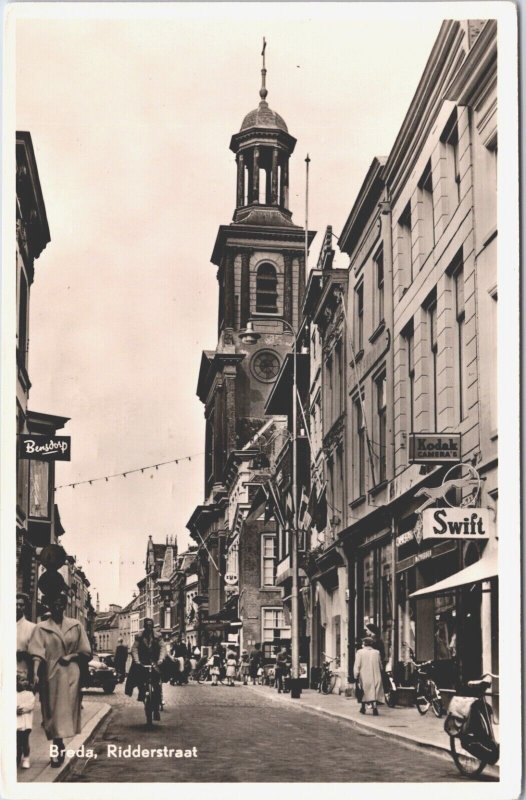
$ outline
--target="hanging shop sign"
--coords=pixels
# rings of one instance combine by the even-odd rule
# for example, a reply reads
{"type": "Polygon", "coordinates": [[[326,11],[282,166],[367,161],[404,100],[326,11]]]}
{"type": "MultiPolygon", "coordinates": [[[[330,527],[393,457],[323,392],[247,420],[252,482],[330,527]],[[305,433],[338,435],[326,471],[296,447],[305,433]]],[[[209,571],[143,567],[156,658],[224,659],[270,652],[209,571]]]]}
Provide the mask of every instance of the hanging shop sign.
{"type": "Polygon", "coordinates": [[[482,508],[475,509],[467,508],[446,508],[427,509],[422,513],[424,539],[436,538],[449,539],[488,539],[492,534],[493,522],[492,517],[493,513],[490,509],[482,508]]]}
{"type": "Polygon", "coordinates": [[[24,434],[18,436],[19,454],[20,459],[37,459],[51,461],[71,461],[71,437],[67,436],[28,435],[24,434]]]}
{"type": "Polygon", "coordinates": [[[224,577],[225,584],[229,586],[233,586],[237,584],[238,582],[238,578],[237,574],[231,573],[226,573],[224,577]]]}
{"type": "Polygon", "coordinates": [[[428,464],[436,464],[455,463],[460,461],[461,434],[453,434],[441,435],[429,433],[411,433],[409,436],[409,460],[411,463],[428,464]]]}
{"type": "Polygon", "coordinates": [[[476,469],[469,464],[460,463],[451,467],[445,475],[441,486],[435,487],[422,487],[415,493],[414,498],[424,498],[422,504],[414,511],[421,514],[425,510],[439,502],[452,508],[462,507],[460,508],[472,507],[477,504],[481,487],[481,479],[476,469]]]}

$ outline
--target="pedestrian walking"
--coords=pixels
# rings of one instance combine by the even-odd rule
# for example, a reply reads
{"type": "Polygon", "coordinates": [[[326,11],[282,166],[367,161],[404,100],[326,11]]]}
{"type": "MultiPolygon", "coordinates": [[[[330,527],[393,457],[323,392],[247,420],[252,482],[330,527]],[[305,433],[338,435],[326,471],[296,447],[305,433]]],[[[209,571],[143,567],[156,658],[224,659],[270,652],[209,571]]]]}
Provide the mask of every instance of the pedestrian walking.
{"type": "Polygon", "coordinates": [[[35,697],[33,691],[31,691],[31,681],[25,661],[17,662],[17,696],[16,700],[17,706],[17,766],[21,765],[24,770],[30,768],[30,747],[29,740],[32,728],[33,712],[35,701],[35,697]]]}
{"type": "Polygon", "coordinates": [[[91,648],[84,628],[78,620],[66,617],[64,613],[67,603],[67,594],[62,593],[46,601],[50,611],[50,618],[37,623],[29,643],[29,654],[33,657],[34,677],[34,686],[39,688],[42,716],[42,723],[48,740],[52,740],[55,747],[51,752],[51,767],[58,767],[63,763],[65,755],[64,738],[72,737],[81,732],[81,696],[80,683],[81,669],[91,657],[91,648]]]}
{"type": "Polygon", "coordinates": [[[248,651],[244,648],[241,655],[240,672],[240,677],[243,682],[243,685],[248,685],[248,681],[250,670],[250,661],[248,651]]]}
{"type": "Polygon", "coordinates": [[[120,682],[122,683],[126,676],[126,665],[128,657],[128,647],[124,643],[123,637],[119,637],[117,646],[115,651],[114,662],[116,672],[120,682]]]}
{"type": "Polygon", "coordinates": [[[373,648],[379,651],[382,665],[384,669],[387,660],[386,657],[385,645],[381,635],[380,629],[374,623],[370,623],[365,626],[364,636],[372,637],[373,641],[373,648]]]}
{"type": "MultiPolygon", "coordinates": [[[[19,697],[18,680],[18,674],[23,675],[27,684],[26,693],[32,695],[34,704],[34,694],[29,691],[31,687],[33,674],[33,663],[28,651],[30,641],[36,625],[26,618],[29,605],[29,595],[19,592],[16,596],[16,615],[17,625],[16,629],[17,637],[16,651],[17,667],[17,714],[24,701],[19,697]]],[[[31,731],[31,724],[23,729],[19,726],[28,722],[27,718],[21,720],[19,716],[17,720],[17,764],[21,762],[22,768],[29,768],[30,764],[29,758],[30,752],[29,739],[31,731]],[[19,735],[20,730],[24,731],[24,736],[19,735]],[[19,743],[20,745],[20,759],[19,756],[19,743]]],[[[26,706],[30,698],[26,696],[26,706]]]]}
{"type": "Polygon", "coordinates": [[[288,668],[289,662],[287,650],[284,646],[278,653],[276,657],[275,674],[275,683],[278,693],[281,693],[284,689],[284,681],[288,674],[288,668]]]}
{"type": "Polygon", "coordinates": [[[218,679],[220,674],[220,670],[222,665],[222,658],[220,646],[216,645],[210,658],[208,662],[211,677],[212,685],[218,685],[218,679]]]}
{"type": "Polygon", "coordinates": [[[249,659],[249,672],[253,685],[256,685],[260,672],[258,671],[262,670],[263,660],[263,655],[261,651],[261,647],[259,643],[256,643],[253,650],[251,651],[249,659]]]}
{"type": "Polygon", "coordinates": [[[234,652],[230,651],[227,655],[226,664],[226,671],[227,685],[233,687],[237,668],[237,660],[236,656],[234,652]]]}
{"type": "Polygon", "coordinates": [[[373,639],[370,635],[363,638],[363,647],[357,652],[354,665],[354,675],[355,679],[359,684],[363,693],[361,703],[360,713],[366,714],[366,704],[370,704],[372,708],[374,716],[378,716],[377,702],[385,702],[382,677],[382,665],[379,651],[374,649],[373,644],[373,639]]]}

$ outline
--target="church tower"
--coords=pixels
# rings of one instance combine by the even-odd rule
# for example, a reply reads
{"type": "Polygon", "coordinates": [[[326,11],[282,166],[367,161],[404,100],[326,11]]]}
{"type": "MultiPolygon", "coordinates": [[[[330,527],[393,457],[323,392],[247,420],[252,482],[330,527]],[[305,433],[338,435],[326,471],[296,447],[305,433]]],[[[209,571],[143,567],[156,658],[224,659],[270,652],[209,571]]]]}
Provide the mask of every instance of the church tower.
{"type": "MultiPolygon", "coordinates": [[[[216,266],[219,287],[218,320],[218,341],[215,351],[203,351],[197,393],[205,407],[206,428],[205,493],[208,503],[221,490],[224,467],[230,452],[243,447],[266,420],[264,405],[286,354],[291,351],[293,339],[289,326],[296,331],[300,317],[305,283],[305,229],[293,223],[289,203],[289,161],[296,143],[283,118],[269,107],[267,97],[264,43],[259,106],[246,115],[239,131],[231,137],[230,148],[236,155],[236,203],[232,222],[219,228],[211,259],[216,266]],[[252,344],[243,343],[240,337],[248,328],[255,332],[252,344]]],[[[308,241],[309,246],[316,233],[309,232],[308,241]]]]}

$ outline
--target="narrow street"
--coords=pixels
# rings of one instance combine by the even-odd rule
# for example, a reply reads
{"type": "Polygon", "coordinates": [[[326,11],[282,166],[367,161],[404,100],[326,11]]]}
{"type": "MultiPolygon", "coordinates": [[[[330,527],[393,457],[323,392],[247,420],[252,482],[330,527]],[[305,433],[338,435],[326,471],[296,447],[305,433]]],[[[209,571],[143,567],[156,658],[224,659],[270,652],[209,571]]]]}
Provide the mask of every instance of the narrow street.
{"type": "Polygon", "coordinates": [[[250,688],[236,684],[234,689],[221,686],[190,684],[182,687],[164,686],[165,709],[160,723],[155,723],[153,730],[146,730],[143,705],[125,695],[121,684],[111,696],[90,692],[89,701],[110,702],[112,711],[88,745],[96,757],[78,759],[64,779],[69,782],[141,782],[284,781],[357,782],[436,781],[443,782],[463,780],[452,763],[446,759],[421,751],[415,758],[415,751],[397,742],[392,742],[338,721],[301,710],[301,699],[295,707],[278,703],[250,688]],[[111,745],[119,747],[171,748],[189,751],[196,747],[198,757],[108,758],[108,749],[111,745]]]}

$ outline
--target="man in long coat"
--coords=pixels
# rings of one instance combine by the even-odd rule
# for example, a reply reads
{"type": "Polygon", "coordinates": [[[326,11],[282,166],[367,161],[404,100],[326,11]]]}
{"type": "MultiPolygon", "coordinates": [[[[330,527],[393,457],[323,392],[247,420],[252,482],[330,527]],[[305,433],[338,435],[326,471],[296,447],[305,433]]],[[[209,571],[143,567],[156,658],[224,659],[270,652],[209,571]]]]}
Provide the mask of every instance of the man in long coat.
{"type": "Polygon", "coordinates": [[[377,702],[385,702],[385,697],[383,687],[381,657],[379,651],[373,648],[373,641],[372,637],[365,637],[363,640],[363,648],[357,651],[354,667],[354,676],[356,681],[360,683],[363,692],[360,713],[365,714],[365,705],[370,703],[373,709],[373,715],[378,716],[377,702]]]}
{"type": "Polygon", "coordinates": [[[37,623],[29,644],[29,652],[34,661],[35,684],[39,686],[43,725],[47,738],[54,741],[58,748],[59,756],[52,758],[52,766],[58,766],[62,763],[64,746],[63,739],[72,737],[81,731],[80,661],[91,657],[91,648],[84,628],[78,620],[64,616],[67,599],[63,593],[49,601],[50,618],[37,623]]]}

